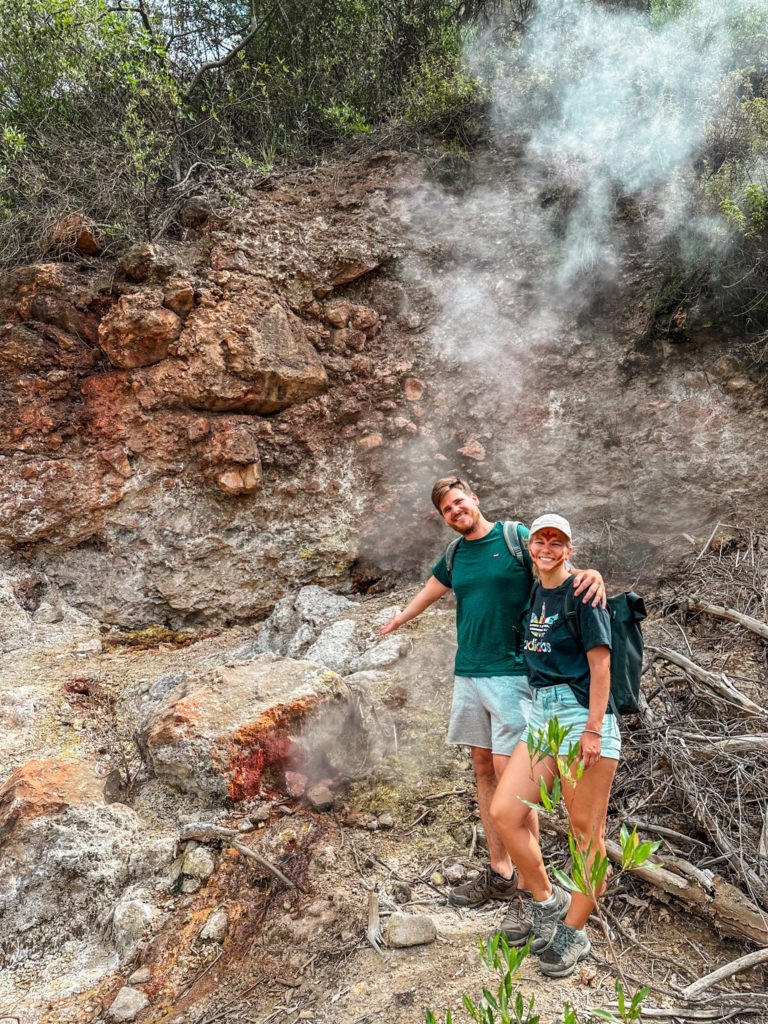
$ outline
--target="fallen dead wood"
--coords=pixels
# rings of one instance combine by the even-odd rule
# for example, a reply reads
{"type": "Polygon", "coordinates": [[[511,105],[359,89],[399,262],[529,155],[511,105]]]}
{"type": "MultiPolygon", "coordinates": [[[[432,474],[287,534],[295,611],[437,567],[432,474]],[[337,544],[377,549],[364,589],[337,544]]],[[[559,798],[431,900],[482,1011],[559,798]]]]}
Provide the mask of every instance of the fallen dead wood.
{"type": "Polygon", "coordinates": [[[686,601],[688,609],[702,612],[737,623],[746,629],[765,639],[768,639],[768,624],[733,609],[690,598],[686,601]]]}
{"type": "Polygon", "coordinates": [[[746,955],[721,967],[696,981],[683,990],[681,994],[687,999],[692,999],[696,998],[709,988],[723,980],[739,972],[768,961],[768,948],[764,948],[746,955]]]}
{"type": "Polygon", "coordinates": [[[643,1005],[642,1012],[642,1019],[669,1020],[680,1022],[690,1022],[707,1021],[722,1022],[746,1015],[761,1014],[765,1013],[768,1001],[758,998],[758,1001],[749,1003],[739,1002],[734,1005],[727,1005],[720,998],[714,1005],[705,1007],[650,1007],[643,1005]]]}
{"type": "MultiPolygon", "coordinates": [[[[760,876],[747,864],[726,833],[717,817],[710,808],[706,791],[702,789],[688,749],[684,743],[665,742],[664,751],[673,769],[673,777],[677,792],[699,826],[708,836],[744,885],[764,906],[768,906],[768,888],[760,876]]],[[[662,724],[645,699],[641,697],[641,717],[647,729],[658,737],[663,737],[662,724]]]]}
{"type": "Polygon", "coordinates": [[[242,855],[249,859],[253,860],[284,885],[289,888],[298,888],[303,892],[303,888],[289,878],[268,860],[264,858],[238,839],[238,833],[234,830],[207,823],[191,823],[183,827],[180,833],[180,841],[196,840],[201,842],[224,841],[242,855]]]}
{"type": "Polygon", "coordinates": [[[734,703],[751,713],[765,715],[767,711],[754,702],[734,686],[724,674],[717,674],[702,668],[690,659],[671,649],[646,645],[646,651],[653,657],[660,658],[683,669],[690,678],[704,685],[730,702],[734,703]]]}
{"type": "Polygon", "coordinates": [[[757,751],[768,753],[768,736],[749,734],[725,737],[710,736],[698,733],[678,731],[674,734],[687,741],[706,743],[711,748],[734,753],[747,753],[757,751]]]}
{"type": "MultiPolygon", "coordinates": [[[[688,864],[685,873],[681,869],[681,859],[657,855],[654,859],[656,865],[648,864],[632,869],[632,874],[680,900],[689,909],[715,927],[722,935],[738,938],[762,947],[768,946],[768,916],[738,889],[719,876],[713,874],[710,879],[694,865],[688,864]]],[[[568,832],[568,822],[541,817],[541,828],[565,837],[568,832]]],[[[620,844],[606,839],[606,851],[611,862],[621,864],[622,852],[620,844]]]]}

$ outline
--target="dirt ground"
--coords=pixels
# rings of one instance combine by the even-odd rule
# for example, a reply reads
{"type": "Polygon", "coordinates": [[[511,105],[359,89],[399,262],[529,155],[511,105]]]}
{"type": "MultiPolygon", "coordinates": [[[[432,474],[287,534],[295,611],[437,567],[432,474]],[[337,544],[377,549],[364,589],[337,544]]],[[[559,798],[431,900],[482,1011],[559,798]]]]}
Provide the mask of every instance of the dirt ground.
{"type": "MultiPolygon", "coordinates": [[[[390,712],[393,733],[389,753],[326,812],[314,811],[276,791],[263,793],[264,820],[244,834],[246,840],[298,884],[290,890],[226,845],[218,852],[216,873],[195,894],[169,893],[162,900],[167,917],[160,931],[119,968],[93,954],[87,936],[79,947],[67,943],[46,966],[15,964],[0,973],[0,1023],[79,1024],[108,1019],[105,1009],[137,966],[149,967],[152,980],[141,986],[152,1002],[137,1020],[194,1024],[313,1021],[324,1024],[415,1024],[430,1007],[438,1020],[468,1020],[462,996],[478,1000],[485,986],[495,992],[499,979],[480,962],[478,942],[492,934],[504,911],[499,904],[459,911],[446,904],[450,883],[482,866],[484,850],[468,753],[445,745],[453,649],[453,611],[446,605],[408,626],[411,652],[369,684],[376,703],[390,712]],[[371,912],[378,911],[382,931],[393,911],[429,915],[436,928],[436,941],[405,949],[375,948],[366,936],[371,912]],[[214,910],[224,907],[228,915],[227,937],[213,944],[200,941],[200,928],[214,910]]],[[[206,810],[149,778],[131,750],[126,696],[159,674],[204,668],[253,633],[242,627],[209,636],[181,649],[166,641],[145,650],[121,645],[101,653],[77,653],[67,644],[8,654],[0,674],[0,703],[8,720],[2,731],[4,777],[32,756],[85,754],[106,778],[122,759],[136,777],[123,796],[153,834],[177,834],[183,821],[206,820],[237,828],[255,805],[206,810]],[[67,684],[82,677],[94,680],[115,698],[110,715],[77,705],[67,684]]],[[[554,982],[539,975],[534,957],[524,961],[518,983],[526,1003],[533,998],[542,1022],[561,1021],[566,1002],[586,1021],[590,1010],[615,1003],[615,983],[620,969],[629,989],[650,985],[647,1006],[678,1006],[680,988],[750,950],[745,944],[720,938],[708,924],[640,881],[622,875],[605,901],[605,915],[618,965],[597,922],[590,925],[593,953],[572,978],[554,982]]],[[[726,981],[730,1005],[765,987],[759,967],[726,981]]],[[[564,843],[543,826],[547,858],[564,867],[564,843]]],[[[405,594],[368,599],[371,614],[405,594]]],[[[746,1012],[727,1019],[759,1020],[761,1016],[746,1012]]],[[[620,820],[612,816],[609,834],[616,839],[620,820]]],[[[725,1019],[675,1016],[669,1019],[725,1019]]]]}

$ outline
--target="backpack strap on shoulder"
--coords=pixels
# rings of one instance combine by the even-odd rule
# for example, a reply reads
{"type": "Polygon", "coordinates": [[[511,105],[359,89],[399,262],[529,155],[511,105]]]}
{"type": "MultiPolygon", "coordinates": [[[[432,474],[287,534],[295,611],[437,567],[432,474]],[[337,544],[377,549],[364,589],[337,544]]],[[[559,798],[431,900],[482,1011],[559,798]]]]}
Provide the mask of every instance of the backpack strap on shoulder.
{"type": "Polygon", "coordinates": [[[533,568],[528,550],[527,539],[522,537],[520,531],[523,524],[518,521],[504,521],[502,525],[503,536],[508,549],[514,558],[532,575],[533,573],[533,568]]]}
{"type": "Polygon", "coordinates": [[[577,615],[575,598],[572,584],[566,591],[564,598],[563,610],[564,612],[564,622],[574,638],[581,642],[581,634],[577,615]]]}
{"type": "Polygon", "coordinates": [[[464,538],[460,536],[449,543],[445,550],[444,555],[446,562],[446,567],[449,575],[451,575],[457,547],[464,538]]]}

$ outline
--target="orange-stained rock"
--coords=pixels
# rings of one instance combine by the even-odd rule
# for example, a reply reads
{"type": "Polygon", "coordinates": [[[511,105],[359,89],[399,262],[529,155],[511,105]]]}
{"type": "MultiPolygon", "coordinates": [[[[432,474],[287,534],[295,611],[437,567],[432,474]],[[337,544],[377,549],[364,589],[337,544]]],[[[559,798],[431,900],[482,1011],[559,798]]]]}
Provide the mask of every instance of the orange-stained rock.
{"type": "Polygon", "coordinates": [[[70,251],[83,255],[97,255],[102,251],[103,243],[102,234],[96,223],[80,214],[70,214],[57,222],[51,230],[45,245],[45,251],[52,253],[64,253],[70,251]]]}
{"type": "Polygon", "coordinates": [[[42,816],[52,816],[69,806],[82,807],[104,804],[104,783],[86,763],[77,761],[33,759],[17,770],[0,788],[0,842],[6,838],[12,830],[42,816]]]}
{"type": "Polygon", "coordinates": [[[152,378],[161,390],[179,393],[193,408],[268,414],[312,397],[327,388],[327,376],[319,357],[306,338],[301,321],[271,295],[257,292],[231,301],[223,301],[212,307],[198,307],[189,317],[175,350],[182,359],[157,367],[152,378]]]}
{"type": "Polygon", "coordinates": [[[119,263],[126,275],[131,279],[140,283],[149,280],[162,280],[166,278],[173,272],[174,264],[172,259],[165,251],[150,243],[140,243],[133,246],[119,258],[119,263]]]}
{"type": "Polygon", "coordinates": [[[365,758],[360,751],[378,751],[383,741],[378,733],[369,735],[368,728],[376,724],[375,716],[360,715],[360,706],[369,700],[365,694],[342,684],[340,677],[316,663],[263,654],[244,664],[228,665],[205,677],[188,680],[170,692],[152,719],[144,725],[140,740],[160,781],[206,799],[250,799],[260,794],[263,783],[280,790],[285,784],[285,772],[301,772],[310,779],[336,777],[352,778],[365,758]]]}
{"type": "Polygon", "coordinates": [[[263,477],[260,463],[253,463],[246,466],[238,466],[219,472],[215,477],[217,485],[223,492],[232,495],[253,494],[261,488],[263,477]]]}
{"type": "Polygon", "coordinates": [[[165,287],[163,302],[165,306],[173,311],[183,320],[194,309],[194,290],[191,284],[185,280],[175,279],[168,282],[165,287]]]}
{"type": "Polygon", "coordinates": [[[176,313],[162,305],[162,292],[152,291],[122,296],[115,307],[104,317],[99,326],[99,344],[114,366],[127,369],[154,364],[165,358],[171,345],[179,336],[183,323],[176,313]]]}

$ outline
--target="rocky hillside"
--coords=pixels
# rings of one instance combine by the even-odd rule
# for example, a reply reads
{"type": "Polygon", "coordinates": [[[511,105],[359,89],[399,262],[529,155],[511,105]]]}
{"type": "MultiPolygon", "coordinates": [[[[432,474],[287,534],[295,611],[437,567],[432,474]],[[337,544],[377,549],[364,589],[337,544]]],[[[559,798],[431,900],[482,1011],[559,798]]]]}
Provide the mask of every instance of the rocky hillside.
{"type": "MultiPolygon", "coordinates": [[[[617,782],[610,832],[644,807],[643,828],[672,840],[659,904],[636,878],[617,886],[610,932],[634,985],[652,979],[656,1002],[674,1006],[683,985],[752,944],[764,946],[764,641],[702,627],[701,595],[765,621],[763,552],[766,473],[761,456],[766,407],[757,348],[699,311],[666,305],[666,263],[649,208],[616,203],[620,256],[613,271],[571,290],[558,286],[553,245],[568,193],[531,187],[513,150],[490,149],[469,160],[448,154],[372,151],[264,180],[245,197],[191,200],[183,212],[183,236],[131,249],[116,263],[99,255],[98,233],[76,218],[57,226],[47,263],[19,268],[0,280],[0,544],[0,960],[0,1014],[23,1024],[73,1024],[127,1020],[197,1024],[297,1021],[403,1024],[422,1019],[424,1005],[454,1009],[488,982],[477,960],[476,939],[493,931],[499,908],[457,913],[446,907],[446,890],[482,862],[482,840],[466,756],[443,745],[454,636],[449,603],[392,637],[378,636],[395,603],[404,603],[447,539],[427,499],[433,478],[458,470],[475,482],[486,516],[529,518],[547,506],[567,513],[576,531],[578,558],[603,567],[614,585],[633,577],[656,606],[647,715],[628,733],[627,764],[617,782]],[[659,584],[686,555],[696,573],[659,584]]],[[[525,964],[524,982],[553,1016],[567,998],[581,1010],[611,1001],[616,961],[595,927],[596,962],[543,993],[534,964],[525,964]]],[[[727,1008],[752,1016],[763,978],[758,967],[732,986],[727,1008]]]]}
{"type": "Polygon", "coordinates": [[[531,195],[508,156],[490,151],[472,164],[384,151],[270,179],[235,204],[198,200],[184,208],[182,239],[133,248],[117,264],[93,254],[94,238],[76,221],[59,228],[52,262],[20,268],[0,280],[0,446],[3,567],[24,609],[66,604],[119,626],[221,624],[262,618],[287,589],[312,582],[363,589],[391,573],[422,574],[444,541],[426,499],[432,478],[457,469],[475,481],[488,513],[529,517],[543,506],[558,506],[574,520],[583,557],[645,573],[690,544],[679,535],[705,533],[711,521],[760,508],[766,489],[759,451],[765,413],[763,395],[750,375],[747,342],[691,314],[661,325],[663,260],[637,216],[616,212],[630,250],[614,280],[565,295],[548,286],[549,242],[530,233],[530,210],[558,208],[564,197],[531,195]]]}

